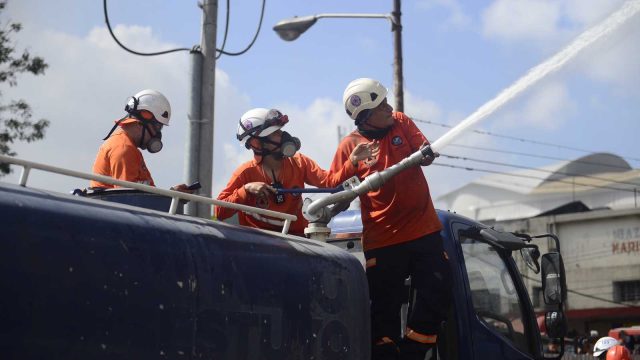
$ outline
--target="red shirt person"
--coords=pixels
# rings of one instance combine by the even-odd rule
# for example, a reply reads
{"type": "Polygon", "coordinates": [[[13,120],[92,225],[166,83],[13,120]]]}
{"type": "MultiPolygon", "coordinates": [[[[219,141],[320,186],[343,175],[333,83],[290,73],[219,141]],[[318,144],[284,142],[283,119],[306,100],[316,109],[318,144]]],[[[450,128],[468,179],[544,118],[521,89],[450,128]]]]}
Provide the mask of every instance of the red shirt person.
{"type": "MultiPolygon", "coordinates": [[[[302,198],[299,194],[276,194],[276,188],[304,188],[306,184],[318,187],[335,187],[354,175],[358,161],[377,155],[377,146],[368,142],[355,145],[348,158],[340,168],[332,172],[324,170],[313,160],[298,152],[301,146],[299,139],[280,129],[289,121],[288,116],[275,109],[257,108],[245,113],[240,120],[237,133],[237,139],[244,143],[246,148],[253,151],[255,157],[237,168],[226,186],[217,197],[221,200],[297,215],[297,220],[291,224],[290,233],[303,236],[307,222],[301,214],[302,198]]],[[[239,223],[243,225],[277,231],[282,229],[283,224],[281,220],[255,214],[239,212],[239,223]]],[[[236,210],[216,206],[214,212],[216,218],[223,220],[235,214],[236,210]]]]}
{"type": "MultiPolygon", "coordinates": [[[[434,209],[428,184],[420,166],[405,170],[389,180],[378,190],[360,196],[361,212],[363,227],[362,243],[365,254],[371,301],[372,359],[395,359],[400,352],[402,359],[424,359],[426,352],[436,345],[440,323],[445,320],[450,300],[450,269],[440,234],[442,226],[434,209]],[[411,279],[413,297],[404,338],[400,339],[400,307],[408,301],[403,282],[409,275],[411,279]]],[[[343,167],[355,145],[364,141],[373,141],[379,144],[379,154],[375,160],[359,163],[356,173],[361,179],[377,171],[381,171],[397,163],[429,143],[425,137],[409,117],[402,113],[395,112],[387,102],[387,89],[374,79],[362,78],[351,82],[344,91],[343,102],[347,113],[358,128],[343,139],[339,145],[331,166],[331,172],[343,167]]],[[[422,166],[430,165],[434,158],[424,158],[422,166]]]]}

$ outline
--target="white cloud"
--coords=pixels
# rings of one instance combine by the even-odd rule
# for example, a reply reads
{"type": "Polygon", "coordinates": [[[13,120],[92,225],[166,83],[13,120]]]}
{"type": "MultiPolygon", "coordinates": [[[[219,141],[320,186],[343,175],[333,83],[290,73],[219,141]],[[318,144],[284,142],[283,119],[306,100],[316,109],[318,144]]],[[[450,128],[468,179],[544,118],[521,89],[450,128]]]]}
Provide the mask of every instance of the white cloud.
{"type": "MultiPolygon", "coordinates": [[[[496,0],[483,13],[483,32],[487,37],[512,42],[520,42],[527,47],[537,46],[546,47],[545,52],[557,52],[581,33],[597,24],[619,8],[622,1],[574,0],[550,1],[520,0],[516,1],[496,0]]],[[[571,70],[552,76],[555,80],[568,79],[567,75],[577,72],[604,84],[611,84],[616,87],[612,90],[622,96],[639,93],[637,85],[640,80],[640,63],[637,55],[640,51],[640,45],[635,36],[640,30],[640,16],[634,16],[609,35],[594,42],[566,66],[571,70]]]]}
{"type": "Polygon", "coordinates": [[[418,1],[417,6],[427,10],[438,7],[445,8],[449,13],[449,15],[444,22],[446,26],[450,26],[454,28],[465,28],[470,25],[471,21],[471,17],[466,14],[461,5],[457,0],[423,0],[419,2],[418,1]]]}
{"type": "MultiPolygon", "coordinates": [[[[526,127],[550,130],[558,129],[575,111],[576,105],[571,99],[566,87],[562,82],[552,81],[548,81],[536,86],[528,95],[521,100],[515,102],[505,110],[502,114],[498,113],[497,119],[493,122],[494,127],[499,128],[514,129],[518,128],[522,129],[526,127]]],[[[510,132],[506,130],[502,132],[510,132]]]]}
{"type": "Polygon", "coordinates": [[[595,0],[564,0],[562,3],[563,12],[572,24],[589,26],[593,25],[604,18],[609,14],[619,8],[623,0],[611,0],[607,1],[595,0]]]}
{"type": "Polygon", "coordinates": [[[556,35],[559,30],[557,27],[561,14],[560,2],[548,0],[544,1],[534,0],[496,0],[482,13],[483,34],[488,37],[509,40],[544,40],[556,35]]]}
{"type": "Polygon", "coordinates": [[[422,99],[416,96],[411,92],[405,90],[404,94],[405,96],[405,112],[415,118],[420,119],[432,121],[441,121],[442,113],[440,106],[433,101],[429,100],[422,99]]]}
{"type": "Polygon", "coordinates": [[[600,40],[586,50],[584,54],[577,59],[576,66],[591,78],[602,82],[614,84],[619,88],[619,92],[638,94],[639,89],[637,85],[640,83],[640,63],[638,54],[640,54],[640,43],[637,38],[640,31],[640,16],[635,16],[608,37],[600,40]]]}
{"type": "MultiPolygon", "coordinates": [[[[151,57],[134,56],[117,47],[105,28],[95,28],[83,37],[29,27],[21,35],[21,42],[29,44],[32,53],[43,56],[50,66],[45,75],[37,77],[21,77],[17,87],[6,90],[3,94],[5,99],[23,98],[33,106],[35,118],[46,118],[52,122],[44,140],[29,144],[19,143],[14,147],[20,158],[90,173],[98,147],[115,120],[122,116],[127,97],[144,88],[153,88],[165,93],[172,106],[171,124],[164,132],[162,153],[154,154],[144,153],[145,159],[158,186],[166,188],[183,181],[189,93],[189,56],[187,52],[151,57]]],[[[214,173],[226,165],[223,137],[235,131],[235,120],[248,106],[248,98],[232,85],[228,75],[218,68],[216,74],[216,109],[214,173]]],[[[133,48],[144,51],[173,48],[174,44],[163,42],[148,28],[136,26],[117,26],[116,31],[119,38],[133,48]]],[[[31,178],[30,185],[63,192],[77,187],[81,188],[87,185],[87,181],[65,177],[55,177],[34,173],[31,178]]],[[[1,180],[16,181],[20,170],[16,168],[13,174],[1,180]]]]}

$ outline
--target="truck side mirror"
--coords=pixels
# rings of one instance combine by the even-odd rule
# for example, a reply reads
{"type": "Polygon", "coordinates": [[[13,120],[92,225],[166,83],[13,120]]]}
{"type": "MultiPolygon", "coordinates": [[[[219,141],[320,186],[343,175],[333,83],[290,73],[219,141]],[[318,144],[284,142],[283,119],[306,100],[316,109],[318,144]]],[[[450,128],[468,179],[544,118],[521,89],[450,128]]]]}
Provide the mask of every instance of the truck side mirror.
{"type": "Polygon", "coordinates": [[[545,313],[545,324],[547,335],[551,338],[562,338],[566,335],[568,326],[567,321],[562,311],[551,311],[545,313]]]}
{"type": "Polygon", "coordinates": [[[544,300],[545,304],[552,305],[561,305],[566,299],[566,294],[567,290],[564,266],[560,252],[550,252],[542,256],[542,261],[541,265],[542,271],[542,287],[544,300]]]}

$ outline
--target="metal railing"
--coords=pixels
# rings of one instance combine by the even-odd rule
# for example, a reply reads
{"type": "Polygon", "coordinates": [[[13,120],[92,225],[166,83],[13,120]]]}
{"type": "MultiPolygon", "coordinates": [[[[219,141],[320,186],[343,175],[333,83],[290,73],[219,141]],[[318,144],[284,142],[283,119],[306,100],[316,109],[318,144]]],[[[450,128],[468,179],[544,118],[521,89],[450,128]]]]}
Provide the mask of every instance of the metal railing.
{"type": "Polygon", "coordinates": [[[172,200],[168,213],[172,215],[176,214],[180,200],[188,200],[206,204],[228,208],[239,211],[273,217],[284,221],[282,233],[287,234],[290,228],[291,222],[297,220],[297,216],[290,214],[222,201],[202,196],[162,189],[151,186],[128,181],[118,180],[107,176],[87,173],[66,169],[16,158],[2,155],[0,155],[0,163],[6,163],[21,166],[23,167],[19,182],[20,186],[26,187],[28,179],[31,169],[35,169],[67,176],[97,181],[119,186],[125,188],[129,188],[164,196],[170,197],[172,200]]]}

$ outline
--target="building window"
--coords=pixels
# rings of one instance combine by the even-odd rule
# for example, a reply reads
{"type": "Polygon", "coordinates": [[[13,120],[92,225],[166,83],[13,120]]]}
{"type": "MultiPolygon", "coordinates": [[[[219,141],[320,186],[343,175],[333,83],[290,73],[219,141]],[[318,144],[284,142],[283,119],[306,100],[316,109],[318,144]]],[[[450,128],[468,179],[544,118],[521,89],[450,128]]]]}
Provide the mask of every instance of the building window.
{"type": "Polygon", "coordinates": [[[614,300],[617,301],[627,302],[630,301],[640,301],[640,280],[631,281],[614,282],[614,300]]]}

